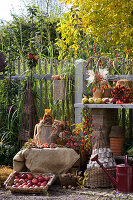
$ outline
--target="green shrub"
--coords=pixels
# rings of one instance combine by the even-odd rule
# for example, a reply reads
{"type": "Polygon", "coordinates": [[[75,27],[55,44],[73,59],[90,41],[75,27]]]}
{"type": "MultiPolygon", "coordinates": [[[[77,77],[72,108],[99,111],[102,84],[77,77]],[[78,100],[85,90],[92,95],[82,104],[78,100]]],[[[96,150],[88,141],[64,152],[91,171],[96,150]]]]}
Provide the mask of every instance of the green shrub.
{"type": "Polygon", "coordinates": [[[5,144],[1,142],[0,145],[0,164],[3,165],[12,167],[13,165],[13,158],[17,152],[18,150],[17,146],[15,145],[5,144]]]}

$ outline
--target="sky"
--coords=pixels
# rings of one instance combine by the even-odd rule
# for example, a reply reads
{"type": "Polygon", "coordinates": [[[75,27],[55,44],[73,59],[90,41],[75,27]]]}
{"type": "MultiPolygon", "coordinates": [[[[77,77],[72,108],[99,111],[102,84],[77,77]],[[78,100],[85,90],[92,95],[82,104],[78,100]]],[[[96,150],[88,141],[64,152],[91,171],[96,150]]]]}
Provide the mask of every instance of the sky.
{"type": "MultiPolygon", "coordinates": [[[[11,10],[13,14],[21,15],[25,9],[26,8],[23,2],[23,1],[24,0],[0,0],[1,3],[0,8],[0,19],[8,21],[12,20],[11,12],[11,10]]],[[[66,12],[67,10],[67,8],[63,6],[62,9],[62,11],[66,12]]],[[[30,2],[30,0],[25,1],[27,0],[24,1],[24,2],[30,2]]],[[[56,0],[53,0],[53,2],[58,2],[58,0],[54,1],[56,0]]]]}
{"type": "Polygon", "coordinates": [[[1,1],[0,10],[0,19],[5,20],[7,21],[12,19],[10,12],[12,9],[13,13],[18,14],[21,12],[20,9],[20,0],[0,0],[1,1]]]}

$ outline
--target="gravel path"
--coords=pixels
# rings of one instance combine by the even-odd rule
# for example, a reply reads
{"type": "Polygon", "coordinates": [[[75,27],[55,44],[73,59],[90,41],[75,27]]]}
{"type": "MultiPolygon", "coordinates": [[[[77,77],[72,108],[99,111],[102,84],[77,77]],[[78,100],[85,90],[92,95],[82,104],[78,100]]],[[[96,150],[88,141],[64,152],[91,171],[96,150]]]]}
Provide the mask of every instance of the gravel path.
{"type": "Polygon", "coordinates": [[[127,194],[125,194],[119,193],[112,189],[92,189],[86,188],[73,190],[67,189],[62,189],[62,187],[54,185],[49,189],[48,194],[28,194],[12,193],[4,188],[0,188],[0,200],[7,200],[5,199],[12,200],[117,200],[124,199],[133,200],[133,193],[127,194]]]}

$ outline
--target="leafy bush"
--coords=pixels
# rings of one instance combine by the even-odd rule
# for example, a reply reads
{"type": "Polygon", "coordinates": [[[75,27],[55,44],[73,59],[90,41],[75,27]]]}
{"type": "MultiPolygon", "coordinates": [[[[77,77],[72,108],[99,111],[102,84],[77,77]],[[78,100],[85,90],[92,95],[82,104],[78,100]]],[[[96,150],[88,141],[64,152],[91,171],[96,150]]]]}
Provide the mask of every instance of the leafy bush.
{"type": "Polygon", "coordinates": [[[13,157],[14,157],[18,150],[16,145],[5,144],[1,142],[0,145],[0,161],[1,165],[9,166],[12,167],[13,165],[13,157]]]}

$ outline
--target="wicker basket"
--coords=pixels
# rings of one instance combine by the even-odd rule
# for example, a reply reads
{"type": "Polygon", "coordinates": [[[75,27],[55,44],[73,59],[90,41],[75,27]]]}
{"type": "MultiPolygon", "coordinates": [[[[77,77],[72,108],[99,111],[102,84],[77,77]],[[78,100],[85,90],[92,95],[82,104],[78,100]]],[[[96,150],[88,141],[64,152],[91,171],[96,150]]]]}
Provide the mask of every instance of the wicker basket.
{"type": "Polygon", "coordinates": [[[77,186],[77,181],[78,183],[77,177],[71,174],[71,176],[68,172],[68,174],[61,174],[59,177],[60,182],[62,186],[64,186],[68,187],[69,185],[73,186],[77,186]]]}
{"type": "MultiPolygon", "coordinates": [[[[105,173],[102,168],[96,168],[92,169],[87,169],[85,173],[86,175],[87,173],[86,178],[87,180],[85,182],[85,187],[95,188],[100,187],[104,187],[102,188],[109,187],[113,187],[113,185],[111,181],[107,175],[105,173]]],[[[114,168],[107,168],[107,169],[111,175],[115,178],[116,178],[116,168],[112,167],[114,168]]]]}
{"type": "MultiPolygon", "coordinates": [[[[18,188],[12,187],[15,175],[14,173],[11,173],[8,178],[5,182],[4,184],[7,190],[8,188],[11,192],[16,193],[46,193],[46,192],[50,186],[51,186],[54,181],[55,181],[56,177],[54,174],[48,173],[43,174],[41,173],[33,173],[31,174],[35,177],[41,176],[45,177],[46,175],[49,176],[50,176],[50,180],[48,181],[47,185],[43,187],[33,188],[18,188]]],[[[23,174],[27,174],[30,172],[19,172],[20,177],[23,174]]]]}

